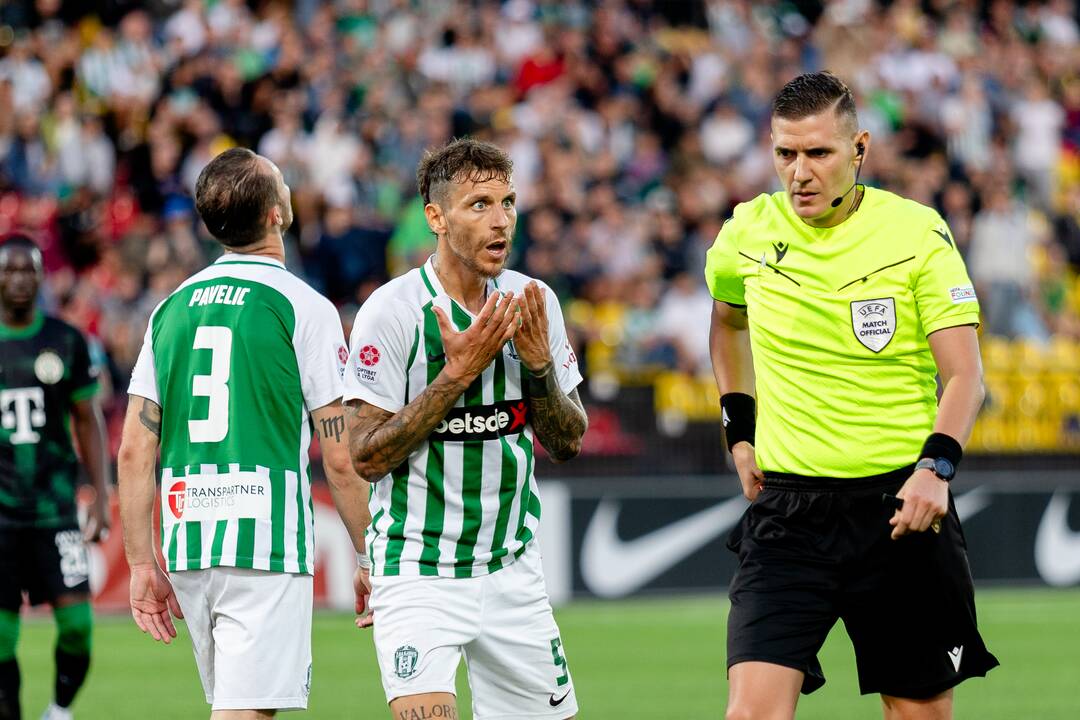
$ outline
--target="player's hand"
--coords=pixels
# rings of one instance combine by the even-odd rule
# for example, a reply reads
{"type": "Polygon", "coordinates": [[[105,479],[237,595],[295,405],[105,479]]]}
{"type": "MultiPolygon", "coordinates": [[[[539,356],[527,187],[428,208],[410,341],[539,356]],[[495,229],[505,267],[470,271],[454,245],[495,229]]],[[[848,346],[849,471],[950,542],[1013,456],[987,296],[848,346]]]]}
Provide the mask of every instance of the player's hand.
{"type": "Polygon", "coordinates": [[[520,315],[521,323],[514,337],[514,346],[522,362],[526,368],[534,372],[542,371],[553,360],[548,339],[548,325],[544,292],[535,281],[530,281],[526,286],[522,295],[516,298],[517,311],[520,315]]]}
{"type": "Polygon", "coordinates": [[[475,321],[465,331],[457,332],[444,312],[439,307],[433,307],[439,327],[446,356],[445,371],[454,379],[469,384],[491,363],[495,356],[518,329],[517,314],[513,310],[516,304],[512,293],[493,292],[489,297],[475,321]]]}
{"type": "Polygon", "coordinates": [[[88,542],[100,542],[106,539],[111,525],[111,515],[108,494],[97,493],[95,499],[89,506],[83,532],[84,540],[88,542]]]}
{"type": "Polygon", "coordinates": [[[732,451],[733,460],[743,489],[744,496],[752,502],[760,492],[763,486],[764,476],[756,461],[756,454],[753,446],[748,441],[740,441],[733,446],[732,451]]]}
{"type": "Polygon", "coordinates": [[[357,616],[355,620],[356,627],[361,629],[371,627],[374,623],[374,618],[369,603],[369,599],[371,591],[371,584],[368,570],[358,567],[354,574],[355,610],[357,616]]]}
{"type": "Polygon", "coordinates": [[[149,564],[132,567],[130,578],[130,602],[132,615],[137,626],[145,633],[149,633],[154,640],[169,644],[177,635],[171,616],[183,619],[183,615],[169,579],[155,561],[149,564]]]}
{"type": "Polygon", "coordinates": [[[948,510],[948,483],[926,468],[915,471],[896,494],[897,498],[903,499],[903,507],[895,511],[888,523],[894,527],[890,537],[895,540],[909,533],[926,531],[931,525],[945,516],[948,510]]]}

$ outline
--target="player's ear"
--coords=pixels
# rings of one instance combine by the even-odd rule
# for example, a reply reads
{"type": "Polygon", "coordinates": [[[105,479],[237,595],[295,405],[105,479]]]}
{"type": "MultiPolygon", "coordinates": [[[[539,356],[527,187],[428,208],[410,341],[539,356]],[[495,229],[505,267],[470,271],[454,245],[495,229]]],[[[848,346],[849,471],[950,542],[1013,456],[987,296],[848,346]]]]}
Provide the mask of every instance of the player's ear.
{"type": "Polygon", "coordinates": [[[270,227],[281,226],[284,224],[282,210],[279,204],[272,205],[269,215],[270,227]]]}
{"type": "Polygon", "coordinates": [[[428,202],[424,208],[424,213],[430,230],[437,235],[445,234],[446,230],[446,219],[441,207],[437,204],[433,202],[428,202]]]}

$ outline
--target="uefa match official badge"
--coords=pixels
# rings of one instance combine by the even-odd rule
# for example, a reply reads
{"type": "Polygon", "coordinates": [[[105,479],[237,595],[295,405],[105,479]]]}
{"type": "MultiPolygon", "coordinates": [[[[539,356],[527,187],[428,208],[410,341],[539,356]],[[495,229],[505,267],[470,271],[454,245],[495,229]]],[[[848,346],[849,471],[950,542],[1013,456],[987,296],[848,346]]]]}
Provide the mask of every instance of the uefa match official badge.
{"type": "Polygon", "coordinates": [[[882,298],[878,299],[851,302],[851,312],[853,332],[861,344],[877,354],[887,346],[895,334],[896,326],[895,299],[891,298],[882,298]]]}

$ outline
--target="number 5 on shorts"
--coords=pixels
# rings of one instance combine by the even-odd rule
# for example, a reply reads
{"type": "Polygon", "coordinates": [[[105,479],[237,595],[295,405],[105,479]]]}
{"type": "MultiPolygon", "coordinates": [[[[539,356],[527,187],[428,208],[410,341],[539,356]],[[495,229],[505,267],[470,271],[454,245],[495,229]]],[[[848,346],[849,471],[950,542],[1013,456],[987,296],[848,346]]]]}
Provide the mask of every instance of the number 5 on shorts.
{"type": "Polygon", "coordinates": [[[561,687],[567,684],[569,680],[567,668],[567,663],[561,652],[561,639],[557,637],[551,640],[551,645],[553,660],[556,667],[561,670],[561,674],[556,678],[557,686],[561,687]]]}
{"type": "Polygon", "coordinates": [[[209,398],[207,419],[188,420],[190,441],[210,443],[223,441],[229,431],[229,389],[228,384],[231,368],[231,355],[232,333],[230,328],[222,326],[198,326],[194,337],[193,350],[211,350],[211,369],[209,375],[194,375],[192,379],[192,396],[209,398]]]}

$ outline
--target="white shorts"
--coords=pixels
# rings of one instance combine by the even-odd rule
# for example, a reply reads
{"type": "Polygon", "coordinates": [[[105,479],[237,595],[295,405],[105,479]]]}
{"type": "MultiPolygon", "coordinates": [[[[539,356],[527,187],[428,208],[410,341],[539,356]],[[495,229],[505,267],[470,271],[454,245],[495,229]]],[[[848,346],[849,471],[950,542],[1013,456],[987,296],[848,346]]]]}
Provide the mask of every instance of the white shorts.
{"type": "Polygon", "coordinates": [[[463,652],[466,660],[475,720],[524,720],[528,718],[564,719],[577,713],[576,695],[544,583],[539,550],[534,542],[516,562],[494,573],[473,578],[372,576],[371,606],[375,616],[374,639],[387,701],[410,695],[437,692],[455,694],[455,676],[463,652]]]}
{"type": "Polygon", "coordinates": [[[188,627],[206,699],[214,710],[306,709],[311,679],[311,629],[313,590],[313,576],[228,567],[215,567],[209,569],[173,572],[170,578],[188,627]]]}

